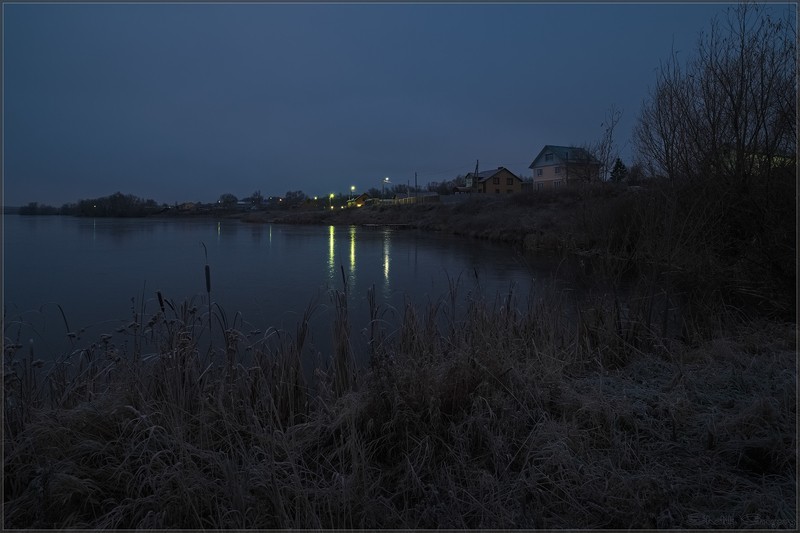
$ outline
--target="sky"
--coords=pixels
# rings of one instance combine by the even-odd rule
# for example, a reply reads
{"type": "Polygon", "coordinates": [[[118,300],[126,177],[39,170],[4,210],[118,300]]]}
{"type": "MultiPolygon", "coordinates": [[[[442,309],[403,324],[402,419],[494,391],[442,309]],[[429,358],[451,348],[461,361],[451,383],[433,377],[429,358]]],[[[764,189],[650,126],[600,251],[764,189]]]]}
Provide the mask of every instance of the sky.
{"type": "Polygon", "coordinates": [[[425,184],[474,171],[504,166],[523,178],[530,177],[529,165],[544,145],[581,145],[599,139],[606,113],[612,105],[623,112],[614,137],[623,160],[630,165],[633,154],[630,135],[659,65],[673,50],[691,55],[701,31],[731,5],[722,3],[608,3],[340,3],[3,3],[3,8],[3,205],[15,206],[35,202],[54,205],[121,192],[166,203],[190,201],[212,202],[227,192],[241,198],[258,190],[266,197],[300,189],[310,196],[380,188],[384,176],[393,184],[425,184]]]}

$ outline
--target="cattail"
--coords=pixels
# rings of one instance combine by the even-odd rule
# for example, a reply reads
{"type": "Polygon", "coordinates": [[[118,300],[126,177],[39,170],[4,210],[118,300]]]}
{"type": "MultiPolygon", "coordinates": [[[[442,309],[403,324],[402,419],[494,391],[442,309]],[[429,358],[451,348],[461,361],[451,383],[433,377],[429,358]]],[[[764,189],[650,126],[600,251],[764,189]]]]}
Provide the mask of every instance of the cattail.
{"type": "Polygon", "coordinates": [[[210,267],[207,263],[205,266],[205,276],[207,294],[208,292],[210,295],[211,289],[210,271],[210,267]]]}
{"type": "Polygon", "coordinates": [[[161,290],[157,291],[157,297],[160,308],[162,313],[165,313],[165,309],[163,297],[161,291],[159,291],[161,290]]]}

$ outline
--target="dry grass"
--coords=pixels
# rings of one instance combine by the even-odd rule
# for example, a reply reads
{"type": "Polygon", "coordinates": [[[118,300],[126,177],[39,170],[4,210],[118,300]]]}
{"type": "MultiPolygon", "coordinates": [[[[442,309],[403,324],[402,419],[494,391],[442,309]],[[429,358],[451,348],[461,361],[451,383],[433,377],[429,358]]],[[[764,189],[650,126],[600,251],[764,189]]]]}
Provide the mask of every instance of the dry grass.
{"type": "Polygon", "coordinates": [[[462,306],[452,292],[423,310],[407,306],[397,327],[387,327],[373,298],[367,337],[351,336],[345,290],[331,294],[337,309],[330,360],[309,376],[301,366],[307,351],[309,310],[293,335],[272,330],[262,335],[245,334],[220,317],[228,345],[209,351],[202,332],[209,322],[188,304],[179,306],[165,300],[155,318],[134,332],[147,341],[117,347],[107,338],[60,364],[44,364],[6,339],[4,424],[5,528],[644,528],[717,527],[731,516],[730,527],[793,527],[796,523],[796,326],[775,322],[741,324],[734,332],[682,341],[647,330],[640,306],[599,299],[574,316],[560,294],[548,293],[520,312],[511,293],[488,302],[473,294],[462,306]],[[351,357],[356,342],[364,342],[371,356],[369,367],[356,372],[351,357]],[[157,351],[135,353],[155,343],[157,351]]]}

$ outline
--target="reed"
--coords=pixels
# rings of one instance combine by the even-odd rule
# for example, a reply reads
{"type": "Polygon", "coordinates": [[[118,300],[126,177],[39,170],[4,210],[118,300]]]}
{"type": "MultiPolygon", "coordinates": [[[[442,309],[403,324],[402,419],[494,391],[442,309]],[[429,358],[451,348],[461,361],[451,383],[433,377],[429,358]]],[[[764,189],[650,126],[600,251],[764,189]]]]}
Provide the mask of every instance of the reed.
{"type": "Polygon", "coordinates": [[[761,517],[771,525],[792,530],[796,524],[796,361],[795,324],[773,321],[747,322],[713,336],[662,336],[660,327],[646,327],[649,294],[601,294],[578,306],[555,287],[544,289],[521,310],[513,287],[492,299],[473,289],[463,298],[459,280],[452,281],[449,293],[421,308],[406,306],[393,327],[373,301],[365,336],[352,336],[345,277],[342,289],[331,292],[335,307],[330,354],[313,373],[304,372],[314,305],[310,305],[292,335],[278,330],[245,333],[241,318],[216,308],[215,316],[228,341],[210,353],[199,346],[210,325],[191,302],[177,304],[161,296],[155,316],[141,327],[125,330],[142,342],[119,345],[110,336],[55,363],[39,363],[32,350],[5,339],[4,440],[5,528],[315,528],[693,528],[706,517],[761,517]],[[373,357],[368,366],[356,368],[351,357],[358,344],[373,357]]]}

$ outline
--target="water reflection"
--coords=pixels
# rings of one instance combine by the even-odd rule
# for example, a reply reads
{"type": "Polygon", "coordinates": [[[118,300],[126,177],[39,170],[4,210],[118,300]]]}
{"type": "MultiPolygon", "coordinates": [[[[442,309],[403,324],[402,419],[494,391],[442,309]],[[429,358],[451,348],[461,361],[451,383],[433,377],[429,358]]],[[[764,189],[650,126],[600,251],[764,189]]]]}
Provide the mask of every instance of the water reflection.
{"type": "Polygon", "coordinates": [[[156,230],[157,224],[133,220],[105,219],[101,220],[95,219],[91,219],[91,223],[85,219],[79,219],[77,226],[79,232],[83,234],[91,234],[91,238],[94,243],[105,238],[110,238],[116,245],[145,233],[150,235],[156,230]]]}
{"type": "Polygon", "coordinates": [[[384,283],[384,295],[388,297],[390,289],[389,279],[390,261],[390,253],[391,231],[387,228],[383,230],[383,261],[384,283]]]}
{"type": "MultiPolygon", "coordinates": [[[[251,224],[251,237],[253,242],[257,244],[261,244],[263,233],[263,228],[261,224],[251,224]]],[[[271,231],[271,225],[270,227],[270,233],[271,231]]]]}
{"type": "Polygon", "coordinates": [[[216,221],[217,244],[225,240],[226,245],[231,245],[238,232],[241,225],[238,221],[216,221]]]}
{"type": "Polygon", "coordinates": [[[350,226],[349,230],[350,236],[350,276],[352,281],[355,281],[356,250],[356,226],[350,226]]]}
{"type": "Polygon", "coordinates": [[[354,276],[356,271],[356,226],[350,226],[350,274],[354,276]]]}
{"type": "Polygon", "coordinates": [[[331,225],[329,228],[329,249],[328,272],[328,276],[330,280],[332,283],[335,269],[335,226],[331,225]]]}

